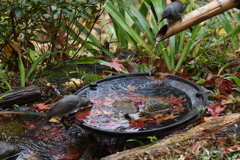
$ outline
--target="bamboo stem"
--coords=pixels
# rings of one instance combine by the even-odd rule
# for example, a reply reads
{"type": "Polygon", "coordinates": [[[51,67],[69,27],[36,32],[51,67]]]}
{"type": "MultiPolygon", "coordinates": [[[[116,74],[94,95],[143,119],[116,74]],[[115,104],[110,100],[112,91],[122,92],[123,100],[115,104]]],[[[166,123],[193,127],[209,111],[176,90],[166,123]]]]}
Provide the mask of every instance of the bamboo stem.
{"type": "Polygon", "coordinates": [[[162,30],[161,32],[161,28],[156,38],[157,42],[161,41],[169,37],[178,33],[191,27],[202,22],[226,11],[240,5],[240,1],[238,0],[215,0],[210,3],[191,12],[187,14],[182,17],[182,21],[171,22],[167,28],[169,29],[165,30],[162,30]]]}

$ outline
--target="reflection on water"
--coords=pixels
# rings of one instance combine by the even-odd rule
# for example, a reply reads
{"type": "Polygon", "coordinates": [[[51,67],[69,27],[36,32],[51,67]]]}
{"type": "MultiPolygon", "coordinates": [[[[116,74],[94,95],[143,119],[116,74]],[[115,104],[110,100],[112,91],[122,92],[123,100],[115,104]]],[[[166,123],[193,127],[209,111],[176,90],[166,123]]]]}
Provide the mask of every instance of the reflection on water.
{"type": "Polygon", "coordinates": [[[69,131],[66,131],[62,125],[53,125],[45,126],[42,131],[40,131],[38,136],[32,137],[25,137],[24,134],[28,129],[30,124],[37,124],[41,119],[42,121],[42,116],[27,114],[21,114],[0,114],[0,138],[1,142],[5,142],[15,147],[15,151],[5,155],[0,155],[0,159],[3,159],[8,157],[15,156],[14,160],[15,159],[38,159],[42,160],[71,159],[79,159],[87,146],[88,140],[86,133],[81,129],[77,126],[71,127],[69,131]],[[1,156],[6,156],[2,158],[1,156]]]}

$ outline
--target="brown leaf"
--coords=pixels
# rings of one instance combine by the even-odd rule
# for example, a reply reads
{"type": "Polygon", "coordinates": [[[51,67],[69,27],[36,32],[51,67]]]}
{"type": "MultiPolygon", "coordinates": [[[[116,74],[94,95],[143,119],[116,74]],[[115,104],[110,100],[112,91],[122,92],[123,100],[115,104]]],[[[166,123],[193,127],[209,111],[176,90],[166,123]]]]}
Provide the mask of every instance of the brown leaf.
{"type": "Polygon", "coordinates": [[[171,104],[173,104],[181,106],[182,104],[182,102],[186,101],[181,99],[184,98],[182,96],[178,97],[178,98],[172,95],[171,96],[169,100],[171,104]]]}
{"type": "Polygon", "coordinates": [[[206,80],[211,80],[213,78],[213,74],[211,72],[207,74],[206,80]]]}
{"type": "MultiPolygon", "coordinates": [[[[39,112],[43,113],[47,110],[49,109],[49,104],[46,105],[46,103],[49,101],[47,100],[41,103],[36,104],[35,107],[32,107],[39,112]]],[[[52,105],[56,103],[52,103],[51,105],[52,105]]]]}

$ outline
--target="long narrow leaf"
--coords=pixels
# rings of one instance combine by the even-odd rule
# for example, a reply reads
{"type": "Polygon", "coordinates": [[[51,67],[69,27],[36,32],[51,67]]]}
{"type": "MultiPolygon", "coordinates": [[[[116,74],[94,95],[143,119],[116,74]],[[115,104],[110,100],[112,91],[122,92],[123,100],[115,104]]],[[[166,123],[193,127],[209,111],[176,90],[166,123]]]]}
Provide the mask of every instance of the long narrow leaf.
{"type": "Polygon", "coordinates": [[[131,4],[129,0],[124,0],[124,1],[128,6],[129,8],[130,6],[130,10],[134,13],[135,17],[135,18],[131,15],[134,15],[130,13],[128,8],[126,11],[130,14],[129,15],[136,20],[137,19],[136,24],[139,28],[143,28],[143,30],[147,35],[148,40],[152,45],[152,47],[155,43],[154,40],[154,36],[152,32],[150,30],[150,26],[147,20],[146,19],[139,11],[134,5],[131,4]]]}
{"type": "Polygon", "coordinates": [[[174,64],[176,51],[176,41],[175,37],[177,36],[173,35],[175,36],[171,36],[169,39],[170,46],[170,50],[171,56],[170,55],[171,59],[171,68],[174,68],[174,64]]]}
{"type": "Polygon", "coordinates": [[[112,17],[113,18],[114,18],[119,27],[120,28],[121,28],[126,31],[129,35],[130,36],[141,46],[145,48],[145,49],[148,53],[152,53],[151,49],[147,46],[147,45],[135,31],[130,27],[122,16],[111,3],[112,2],[107,1],[105,4],[104,8],[105,8],[112,17]]]}
{"type": "Polygon", "coordinates": [[[36,68],[39,63],[45,58],[51,55],[56,53],[63,52],[64,54],[64,51],[54,51],[47,54],[44,54],[37,58],[32,65],[26,76],[26,79],[28,79],[36,68]]]}
{"type": "Polygon", "coordinates": [[[77,59],[74,59],[63,62],[63,64],[88,64],[99,63],[103,65],[110,66],[110,63],[109,62],[97,59],[89,58],[81,58],[77,59]]]}
{"type": "Polygon", "coordinates": [[[184,48],[184,49],[178,62],[175,69],[173,70],[178,71],[183,62],[185,57],[190,53],[190,50],[193,45],[193,44],[196,39],[196,38],[198,35],[202,26],[199,24],[195,26],[194,27],[192,34],[185,47],[184,48]]]}
{"type": "MultiPolygon", "coordinates": [[[[155,9],[156,13],[157,16],[158,14],[158,20],[162,19],[161,18],[160,16],[163,12],[166,5],[166,1],[152,0],[152,3],[155,9]]],[[[156,23],[158,23],[157,21],[156,23]]]]}
{"type": "Polygon", "coordinates": [[[231,39],[233,37],[239,34],[240,34],[240,26],[238,26],[235,28],[227,34],[227,35],[220,38],[216,41],[211,44],[210,46],[213,46],[223,42],[225,40],[229,38],[231,39]]]}
{"type": "MultiPolygon", "coordinates": [[[[229,21],[227,17],[228,17],[226,13],[222,14],[221,14],[217,16],[220,22],[224,28],[227,33],[230,33],[233,29],[234,31],[234,28],[231,23],[231,21],[229,21]]],[[[235,36],[233,36],[230,40],[234,48],[236,48],[238,45],[238,40],[237,35],[235,36]]]]}
{"type": "Polygon", "coordinates": [[[26,79],[25,74],[25,70],[23,62],[21,57],[20,54],[18,60],[18,64],[20,75],[20,83],[21,87],[24,87],[25,85],[26,79]]]}

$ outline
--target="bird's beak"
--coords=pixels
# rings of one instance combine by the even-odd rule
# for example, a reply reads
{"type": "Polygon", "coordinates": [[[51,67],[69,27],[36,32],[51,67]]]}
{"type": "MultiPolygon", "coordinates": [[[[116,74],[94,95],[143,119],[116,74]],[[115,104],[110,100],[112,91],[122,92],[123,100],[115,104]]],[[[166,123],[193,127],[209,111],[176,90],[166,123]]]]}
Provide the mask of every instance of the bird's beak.
{"type": "Polygon", "coordinates": [[[90,102],[88,106],[93,106],[94,103],[90,102]]]}

